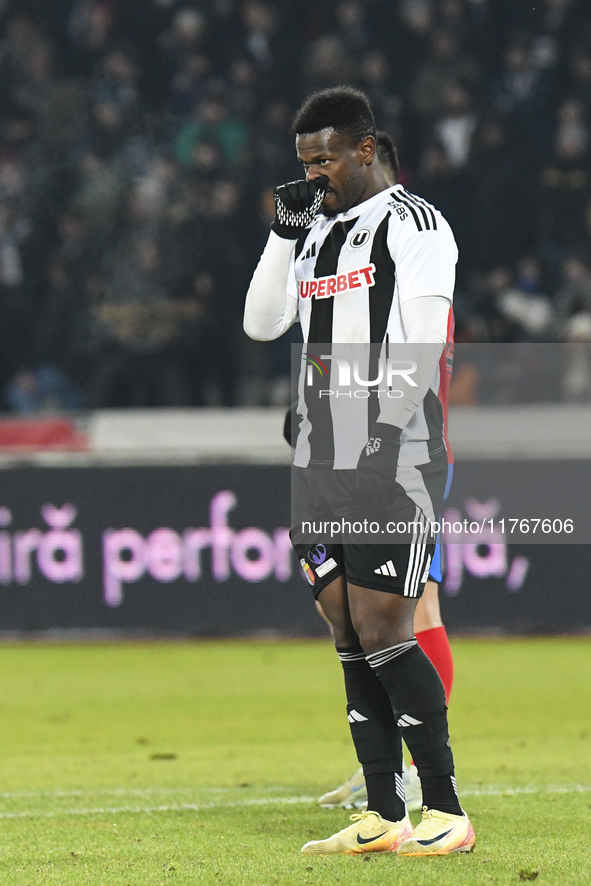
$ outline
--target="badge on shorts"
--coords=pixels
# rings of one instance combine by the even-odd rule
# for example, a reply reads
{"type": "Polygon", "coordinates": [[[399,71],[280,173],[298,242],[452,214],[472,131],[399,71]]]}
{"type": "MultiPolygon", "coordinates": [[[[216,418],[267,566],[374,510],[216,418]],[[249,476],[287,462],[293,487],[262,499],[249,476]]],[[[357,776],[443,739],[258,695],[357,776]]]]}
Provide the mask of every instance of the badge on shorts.
{"type": "Polygon", "coordinates": [[[308,559],[317,566],[323,564],[326,558],[327,553],[326,548],[323,544],[316,544],[313,548],[309,550],[307,555],[308,559]]]}
{"type": "Polygon", "coordinates": [[[309,565],[305,559],[301,558],[300,563],[301,567],[308,582],[312,586],[314,586],[316,579],[314,573],[309,565]]]}
{"type": "Polygon", "coordinates": [[[336,561],[331,557],[324,563],[319,566],[315,569],[316,574],[320,577],[324,576],[328,572],[335,568],[337,565],[336,561]]]}

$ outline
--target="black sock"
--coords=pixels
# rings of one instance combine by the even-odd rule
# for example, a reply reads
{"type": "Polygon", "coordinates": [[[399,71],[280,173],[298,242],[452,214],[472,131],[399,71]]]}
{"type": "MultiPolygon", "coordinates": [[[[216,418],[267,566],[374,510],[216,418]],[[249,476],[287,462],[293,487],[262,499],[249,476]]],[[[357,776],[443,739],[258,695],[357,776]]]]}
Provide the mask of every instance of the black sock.
{"type": "Polygon", "coordinates": [[[368,655],[367,660],[380,679],[389,697],[396,720],[411,754],[421,780],[423,803],[427,807],[454,814],[462,814],[455,788],[453,755],[450,749],[444,688],[434,667],[414,640],[368,655]]]}
{"type": "Polygon", "coordinates": [[[406,814],[405,798],[402,773],[392,772],[383,772],[372,774],[366,774],[365,778],[368,795],[368,809],[379,812],[382,817],[389,821],[400,821],[406,814]]]}
{"type": "Polygon", "coordinates": [[[423,803],[427,808],[458,815],[463,814],[458,799],[455,776],[438,776],[424,777],[421,781],[423,796],[423,803]]]}
{"type": "Polygon", "coordinates": [[[389,698],[380,681],[367,662],[361,647],[357,649],[337,649],[343,668],[347,700],[347,712],[352,736],[358,759],[363,768],[368,794],[368,809],[377,812],[388,821],[400,821],[406,814],[402,781],[402,748],[400,731],[396,724],[389,698]]]}

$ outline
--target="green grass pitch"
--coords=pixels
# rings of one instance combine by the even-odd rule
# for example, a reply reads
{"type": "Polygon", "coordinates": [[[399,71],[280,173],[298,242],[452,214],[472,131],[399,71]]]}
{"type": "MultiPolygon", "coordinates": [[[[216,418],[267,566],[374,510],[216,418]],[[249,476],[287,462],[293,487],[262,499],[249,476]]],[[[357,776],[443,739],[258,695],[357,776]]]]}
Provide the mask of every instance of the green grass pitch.
{"type": "Polygon", "coordinates": [[[465,886],[533,881],[549,886],[591,883],[591,639],[455,640],[456,679],[449,712],[461,799],[475,826],[478,841],[473,855],[409,860],[390,854],[356,857],[301,857],[299,850],[308,839],[324,837],[349,824],[346,811],[318,809],[313,799],[340,782],[357,767],[345,720],[341,670],[328,641],[167,643],[84,645],[5,645],[0,647],[0,886],[202,884],[263,886],[389,884],[404,886],[465,886]]]}

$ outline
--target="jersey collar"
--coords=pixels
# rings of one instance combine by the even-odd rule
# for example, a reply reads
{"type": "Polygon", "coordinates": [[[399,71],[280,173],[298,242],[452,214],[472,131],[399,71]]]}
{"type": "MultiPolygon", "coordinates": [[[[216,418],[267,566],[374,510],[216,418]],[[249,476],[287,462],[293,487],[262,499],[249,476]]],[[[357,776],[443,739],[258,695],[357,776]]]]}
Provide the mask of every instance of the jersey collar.
{"type": "Polygon", "coordinates": [[[392,185],[374,195],[374,196],[350,208],[348,211],[340,213],[335,216],[335,220],[344,221],[356,218],[369,211],[379,204],[383,200],[385,195],[390,193],[398,185],[392,185]]]}

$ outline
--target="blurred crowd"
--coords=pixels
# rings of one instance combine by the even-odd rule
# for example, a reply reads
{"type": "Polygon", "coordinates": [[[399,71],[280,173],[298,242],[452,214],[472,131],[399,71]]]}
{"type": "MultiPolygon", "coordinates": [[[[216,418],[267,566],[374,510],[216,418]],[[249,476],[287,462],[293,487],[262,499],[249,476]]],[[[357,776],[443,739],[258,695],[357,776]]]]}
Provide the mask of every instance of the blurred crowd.
{"type": "Polygon", "coordinates": [[[371,98],[379,127],[390,132],[399,147],[402,183],[435,204],[451,222],[460,248],[456,304],[457,340],[468,343],[591,342],[591,5],[579,0],[329,0],[0,0],[0,409],[23,414],[47,409],[283,403],[289,393],[290,337],[263,345],[250,343],[240,329],[244,295],[273,219],[273,187],[301,175],[289,129],[294,110],[310,90],[346,83],[364,88],[371,98]]]}

